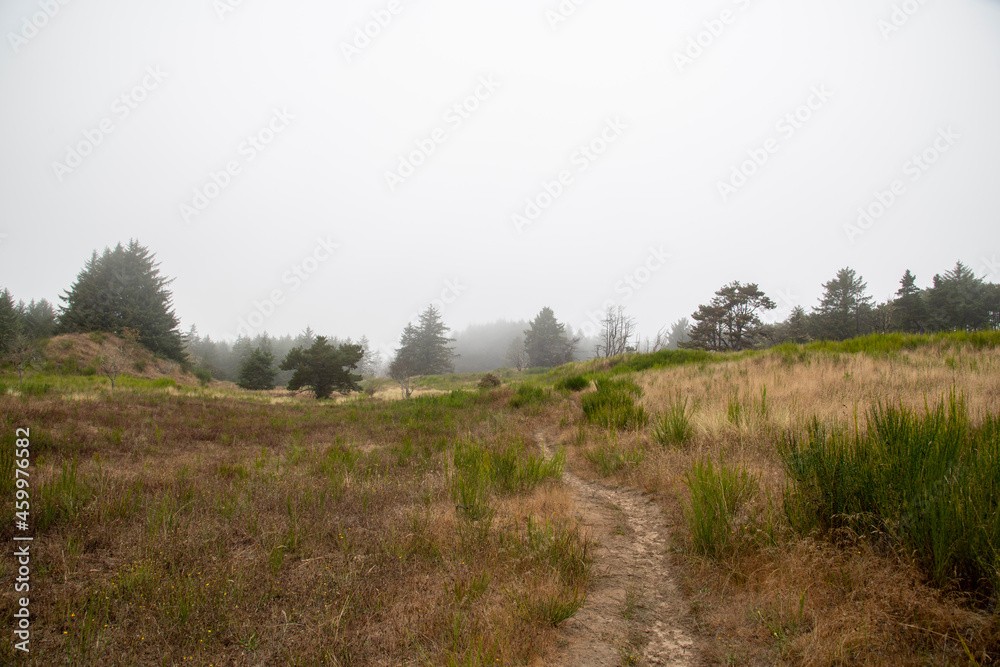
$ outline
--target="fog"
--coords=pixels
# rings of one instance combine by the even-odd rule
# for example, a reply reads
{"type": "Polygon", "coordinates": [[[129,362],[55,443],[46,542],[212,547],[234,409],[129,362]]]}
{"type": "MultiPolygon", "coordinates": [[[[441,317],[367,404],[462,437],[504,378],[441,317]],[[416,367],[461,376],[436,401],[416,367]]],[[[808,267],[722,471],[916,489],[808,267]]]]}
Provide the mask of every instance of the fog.
{"type": "Polygon", "coordinates": [[[836,3],[745,0],[617,3],[592,1],[475,3],[441,0],[324,3],[304,0],[181,0],[170,2],[11,0],[0,8],[0,283],[17,298],[59,300],[93,251],[135,238],[151,249],[168,277],[181,325],[217,339],[312,330],[342,337],[366,335],[378,349],[391,350],[408,320],[433,303],[453,331],[497,320],[524,322],[548,305],[572,331],[593,334],[607,305],[624,306],[646,336],[691,313],[730,280],[757,283],[779,306],[767,318],[780,321],[797,305],[810,309],[837,270],[848,265],[863,276],[877,301],[890,298],[907,268],[925,285],[960,260],[989,281],[1000,282],[1000,122],[1000,2],[981,0],[942,2],[847,0],[836,3]]]}

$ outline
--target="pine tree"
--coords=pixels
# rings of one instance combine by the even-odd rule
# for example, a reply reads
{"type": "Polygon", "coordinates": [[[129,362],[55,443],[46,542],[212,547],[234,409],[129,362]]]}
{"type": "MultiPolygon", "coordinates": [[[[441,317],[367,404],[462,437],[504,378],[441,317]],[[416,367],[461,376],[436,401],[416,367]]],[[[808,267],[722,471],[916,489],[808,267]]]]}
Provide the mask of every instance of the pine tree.
{"type": "Polygon", "coordinates": [[[446,335],[449,329],[441,320],[440,314],[434,306],[430,306],[420,314],[418,327],[408,323],[401,336],[400,346],[397,350],[394,362],[396,370],[401,373],[405,371],[410,376],[454,373],[454,349],[448,345],[455,340],[446,335]]]}
{"type": "Polygon", "coordinates": [[[551,308],[545,306],[530,323],[530,328],[524,331],[524,344],[528,357],[530,365],[536,367],[553,367],[572,361],[579,338],[571,338],[566,334],[565,325],[557,321],[551,308]]]}
{"type": "Polygon", "coordinates": [[[967,331],[990,328],[990,317],[987,299],[988,291],[983,280],[975,276],[973,271],[958,261],[955,268],[942,275],[934,275],[933,286],[928,290],[927,297],[928,312],[936,330],[950,330],[967,331]]]}
{"type": "Polygon", "coordinates": [[[309,348],[295,347],[286,356],[279,368],[286,371],[293,370],[294,374],[286,387],[294,391],[308,387],[314,391],[317,399],[329,398],[334,391],[344,394],[361,390],[357,382],[361,380],[361,376],[350,372],[356,369],[363,355],[363,351],[359,345],[343,344],[338,347],[331,346],[325,336],[318,336],[309,348]]]}
{"type": "Polygon", "coordinates": [[[274,379],[276,372],[274,365],[274,356],[268,344],[256,347],[242,363],[237,384],[242,388],[250,390],[270,390],[274,388],[274,379]]]}
{"type": "Polygon", "coordinates": [[[161,276],[153,255],[135,239],[126,247],[119,244],[112,250],[107,248],[100,257],[95,250],[71,288],[61,297],[65,304],[60,311],[59,330],[69,333],[76,332],[105,331],[120,335],[126,329],[138,331],[139,343],[151,352],[183,363],[185,357],[177,318],[172,308],[170,292],[166,288],[173,280],[161,276]]]}
{"type": "Polygon", "coordinates": [[[760,290],[757,284],[749,283],[745,285],[735,281],[720,288],[709,304],[700,305],[698,310],[692,316],[696,323],[690,331],[689,340],[680,344],[681,348],[693,348],[717,351],[747,349],[761,344],[762,323],[758,312],[776,308],[775,303],[760,290]]]}
{"type": "Polygon", "coordinates": [[[0,354],[5,354],[13,343],[16,336],[21,333],[21,318],[12,296],[9,290],[5,289],[0,292],[0,354]]]}
{"type": "Polygon", "coordinates": [[[46,299],[42,299],[37,302],[33,300],[27,305],[20,303],[18,308],[21,314],[23,333],[31,340],[50,337],[54,334],[56,327],[56,311],[46,299]]]}
{"type": "Polygon", "coordinates": [[[924,297],[920,290],[916,285],[916,277],[907,268],[900,282],[900,287],[893,302],[893,325],[896,330],[908,333],[920,333],[929,329],[928,314],[924,297]]]}
{"type": "Polygon", "coordinates": [[[839,270],[835,278],[823,284],[824,294],[819,305],[814,310],[815,337],[821,339],[842,340],[860,335],[867,331],[868,319],[872,306],[872,296],[866,295],[867,285],[850,267],[839,270]]]}

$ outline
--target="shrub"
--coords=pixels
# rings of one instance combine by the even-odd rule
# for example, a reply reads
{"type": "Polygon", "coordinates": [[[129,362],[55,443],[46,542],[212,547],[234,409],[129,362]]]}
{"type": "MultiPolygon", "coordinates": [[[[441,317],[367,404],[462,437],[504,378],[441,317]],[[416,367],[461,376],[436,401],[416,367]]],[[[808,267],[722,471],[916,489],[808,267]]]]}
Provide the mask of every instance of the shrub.
{"type": "Polygon", "coordinates": [[[558,381],[555,385],[556,389],[571,391],[575,392],[582,391],[590,387],[591,383],[590,379],[583,375],[573,375],[558,381]]]}
{"type": "Polygon", "coordinates": [[[146,369],[147,365],[147,361],[145,359],[141,359],[133,362],[132,366],[134,370],[141,373],[146,369]]]}
{"type": "Polygon", "coordinates": [[[614,380],[606,378],[600,378],[595,381],[597,392],[583,396],[582,407],[589,422],[608,428],[623,430],[636,429],[645,425],[649,418],[642,405],[635,402],[642,394],[642,389],[632,381],[627,379],[614,380]]]}
{"type": "Polygon", "coordinates": [[[682,403],[679,394],[670,404],[665,412],[659,416],[654,426],[653,436],[655,441],[664,446],[676,446],[688,444],[694,435],[694,429],[691,423],[691,414],[688,410],[688,401],[685,397],[682,403]]]}
{"type": "Polygon", "coordinates": [[[510,406],[514,408],[543,403],[548,397],[548,393],[540,386],[533,384],[522,384],[517,387],[514,395],[509,401],[510,406]]]}
{"type": "Polygon", "coordinates": [[[867,430],[856,429],[852,435],[839,426],[825,427],[815,420],[802,438],[787,436],[780,451],[791,482],[785,494],[785,513],[792,527],[800,533],[834,534],[845,530],[858,535],[877,535],[913,558],[938,586],[954,585],[994,599],[1000,589],[1000,558],[996,547],[1000,539],[1000,415],[987,417],[980,426],[972,426],[964,400],[954,394],[920,414],[903,407],[882,402],[869,409],[867,430]]]}
{"type": "Polygon", "coordinates": [[[495,375],[491,373],[486,373],[480,380],[478,384],[478,389],[485,390],[492,389],[498,387],[502,384],[501,380],[495,375]]]}
{"type": "Polygon", "coordinates": [[[212,380],[212,374],[209,369],[204,367],[200,367],[193,371],[195,377],[199,382],[201,386],[207,386],[212,380]]]}
{"type": "Polygon", "coordinates": [[[711,558],[723,557],[732,552],[738,543],[740,532],[737,525],[739,513],[745,504],[755,498],[759,491],[758,479],[741,468],[730,468],[720,461],[718,468],[714,467],[710,458],[693,462],[691,469],[684,474],[683,481],[690,491],[690,502],[684,505],[684,515],[691,531],[695,551],[711,558]]]}

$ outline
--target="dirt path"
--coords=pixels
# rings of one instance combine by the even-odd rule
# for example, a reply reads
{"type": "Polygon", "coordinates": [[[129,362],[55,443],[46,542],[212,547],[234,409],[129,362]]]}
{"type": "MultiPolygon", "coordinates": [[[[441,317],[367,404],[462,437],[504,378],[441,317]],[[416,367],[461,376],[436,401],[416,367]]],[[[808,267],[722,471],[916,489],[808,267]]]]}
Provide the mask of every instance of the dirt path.
{"type": "MultiPolygon", "coordinates": [[[[597,545],[591,586],[585,603],[575,616],[561,624],[562,644],[555,664],[576,666],[647,665],[690,667],[695,664],[693,643],[683,624],[686,606],[672,578],[666,552],[666,531],[661,511],[655,503],[637,491],[610,487],[581,479],[567,467],[563,478],[575,492],[578,517],[597,545]]],[[[534,435],[548,457],[550,447],[543,431],[534,435]]]]}

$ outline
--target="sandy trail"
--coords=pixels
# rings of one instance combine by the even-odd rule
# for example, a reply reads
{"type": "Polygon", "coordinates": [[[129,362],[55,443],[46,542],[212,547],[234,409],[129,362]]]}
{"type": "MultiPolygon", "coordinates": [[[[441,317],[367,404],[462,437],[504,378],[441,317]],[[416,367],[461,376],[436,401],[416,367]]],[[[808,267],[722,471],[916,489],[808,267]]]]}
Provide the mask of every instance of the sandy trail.
{"type": "MultiPolygon", "coordinates": [[[[636,490],[607,487],[599,483],[584,481],[567,467],[562,478],[575,491],[577,514],[583,527],[597,543],[592,580],[585,604],[574,617],[560,625],[560,648],[554,664],[579,667],[618,665],[657,665],[688,667],[696,664],[693,642],[684,625],[686,605],[671,576],[666,551],[666,530],[661,509],[651,500],[636,490]]],[[[539,432],[534,435],[547,457],[550,453],[545,433],[539,432]]]]}

